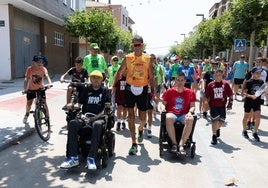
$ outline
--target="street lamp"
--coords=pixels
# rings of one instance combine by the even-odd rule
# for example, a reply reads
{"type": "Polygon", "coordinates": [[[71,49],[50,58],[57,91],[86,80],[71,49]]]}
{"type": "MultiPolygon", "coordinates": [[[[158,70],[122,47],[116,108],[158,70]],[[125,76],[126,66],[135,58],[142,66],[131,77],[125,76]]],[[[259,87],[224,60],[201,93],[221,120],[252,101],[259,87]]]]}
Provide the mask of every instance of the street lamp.
{"type": "Polygon", "coordinates": [[[204,14],[196,14],[196,16],[201,16],[202,17],[202,21],[204,21],[204,14]]]}

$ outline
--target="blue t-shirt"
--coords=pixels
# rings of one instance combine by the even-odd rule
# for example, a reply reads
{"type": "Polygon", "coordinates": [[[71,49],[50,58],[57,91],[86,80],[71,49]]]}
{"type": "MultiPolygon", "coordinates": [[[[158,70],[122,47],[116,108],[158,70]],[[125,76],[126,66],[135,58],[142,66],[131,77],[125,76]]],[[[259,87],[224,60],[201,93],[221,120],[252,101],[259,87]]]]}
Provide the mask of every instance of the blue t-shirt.
{"type": "Polygon", "coordinates": [[[184,73],[186,77],[186,81],[189,82],[193,82],[193,78],[192,77],[194,74],[194,68],[192,66],[188,65],[186,66],[180,66],[178,69],[177,73],[183,72],[184,73]]]}
{"type": "Polygon", "coordinates": [[[232,67],[228,67],[226,71],[227,71],[227,72],[225,80],[231,80],[235,77],[234,76],[233,72],[232,67]]]}
{"type": "Polygon", "coordinates": [[[166,74],[165,77],[166,81],[170,81],[172,71],[170,67],[165,67],[166,74]]]}
{"type": "Polygon", "coordinates": [[[234,72],[234,78],[240,79],[244,79],[247,71],[248,69],[248,63],[246,62],[240,61],[236,61],[233,66],[234,72]]]}

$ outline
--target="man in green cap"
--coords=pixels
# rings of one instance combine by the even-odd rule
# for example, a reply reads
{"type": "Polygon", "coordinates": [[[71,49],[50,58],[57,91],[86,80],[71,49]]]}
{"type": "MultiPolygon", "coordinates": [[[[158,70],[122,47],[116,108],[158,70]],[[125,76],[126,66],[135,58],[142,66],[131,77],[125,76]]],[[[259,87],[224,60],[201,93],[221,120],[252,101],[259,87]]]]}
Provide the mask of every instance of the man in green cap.
{"type": "Polygon", "coordinates": [[[96,70],[100,70],[99,71],[106,75],[108,74],[108,71],[106,62],[104,58],[101,54],[98,54],[99,48],[99,47],[97,43],[92,43],[91,42],[90,47],[91,54],[88,55],[84,57],[83,69],[84,68],[85,68],[89,75],[92,71],[96,70]]]}

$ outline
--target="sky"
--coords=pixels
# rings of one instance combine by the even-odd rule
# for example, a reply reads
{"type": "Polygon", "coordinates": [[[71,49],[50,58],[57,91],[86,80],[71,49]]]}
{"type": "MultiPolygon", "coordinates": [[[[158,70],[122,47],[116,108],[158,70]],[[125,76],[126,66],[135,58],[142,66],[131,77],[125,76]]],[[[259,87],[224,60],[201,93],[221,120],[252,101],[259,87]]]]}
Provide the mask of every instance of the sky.
{"type": "MultiPolygon", "coordinates": [[[[220,2],[220,0],[111,0],[111,4],[119,4],[127,8],[129,15],[129,17],[136,23],[132,26],[133,32],[143,37],[144,43],[146,43],[146,52],[150,54],[153,53],[157,55],[166,55],[171,47],[176,44],[183,42],[184,38],[184,33],[186,38],[189,32],[191,32],[195,26],[199,24],[202,20],[202,16],[196,16],[196,14],[204,14],[204,18],[208,18],[209,10],[215,3],[220,2]]],[[[99,0],[99,2],[104,3],[108,3],[108,0],[99,0]]]]}

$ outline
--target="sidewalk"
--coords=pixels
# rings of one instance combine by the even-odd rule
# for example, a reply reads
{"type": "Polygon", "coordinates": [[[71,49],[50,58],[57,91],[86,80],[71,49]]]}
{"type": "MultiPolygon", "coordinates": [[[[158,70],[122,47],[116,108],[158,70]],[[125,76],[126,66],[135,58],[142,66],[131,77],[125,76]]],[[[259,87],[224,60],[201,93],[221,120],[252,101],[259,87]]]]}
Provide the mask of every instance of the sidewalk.
{"type": "MultiPolygon", "coordinates": [[[[1,116],[0,121],[0,151],[1,151],[13,144],[16,144],[20,140],[30,135],[35,132],[35,128],[30,126],[29,124],[33,125],[32,118],[30,118],[30,122],[25,124],[22,122],[25,111],[26,96],[21,94],[23,86],[23,78],[19,78],[11,81],[0,81],[0,112],[1,116]]],[[[52,81],[54,86],[58,84],[59,76],[61,75],[56,75],[52,81]]]]}

